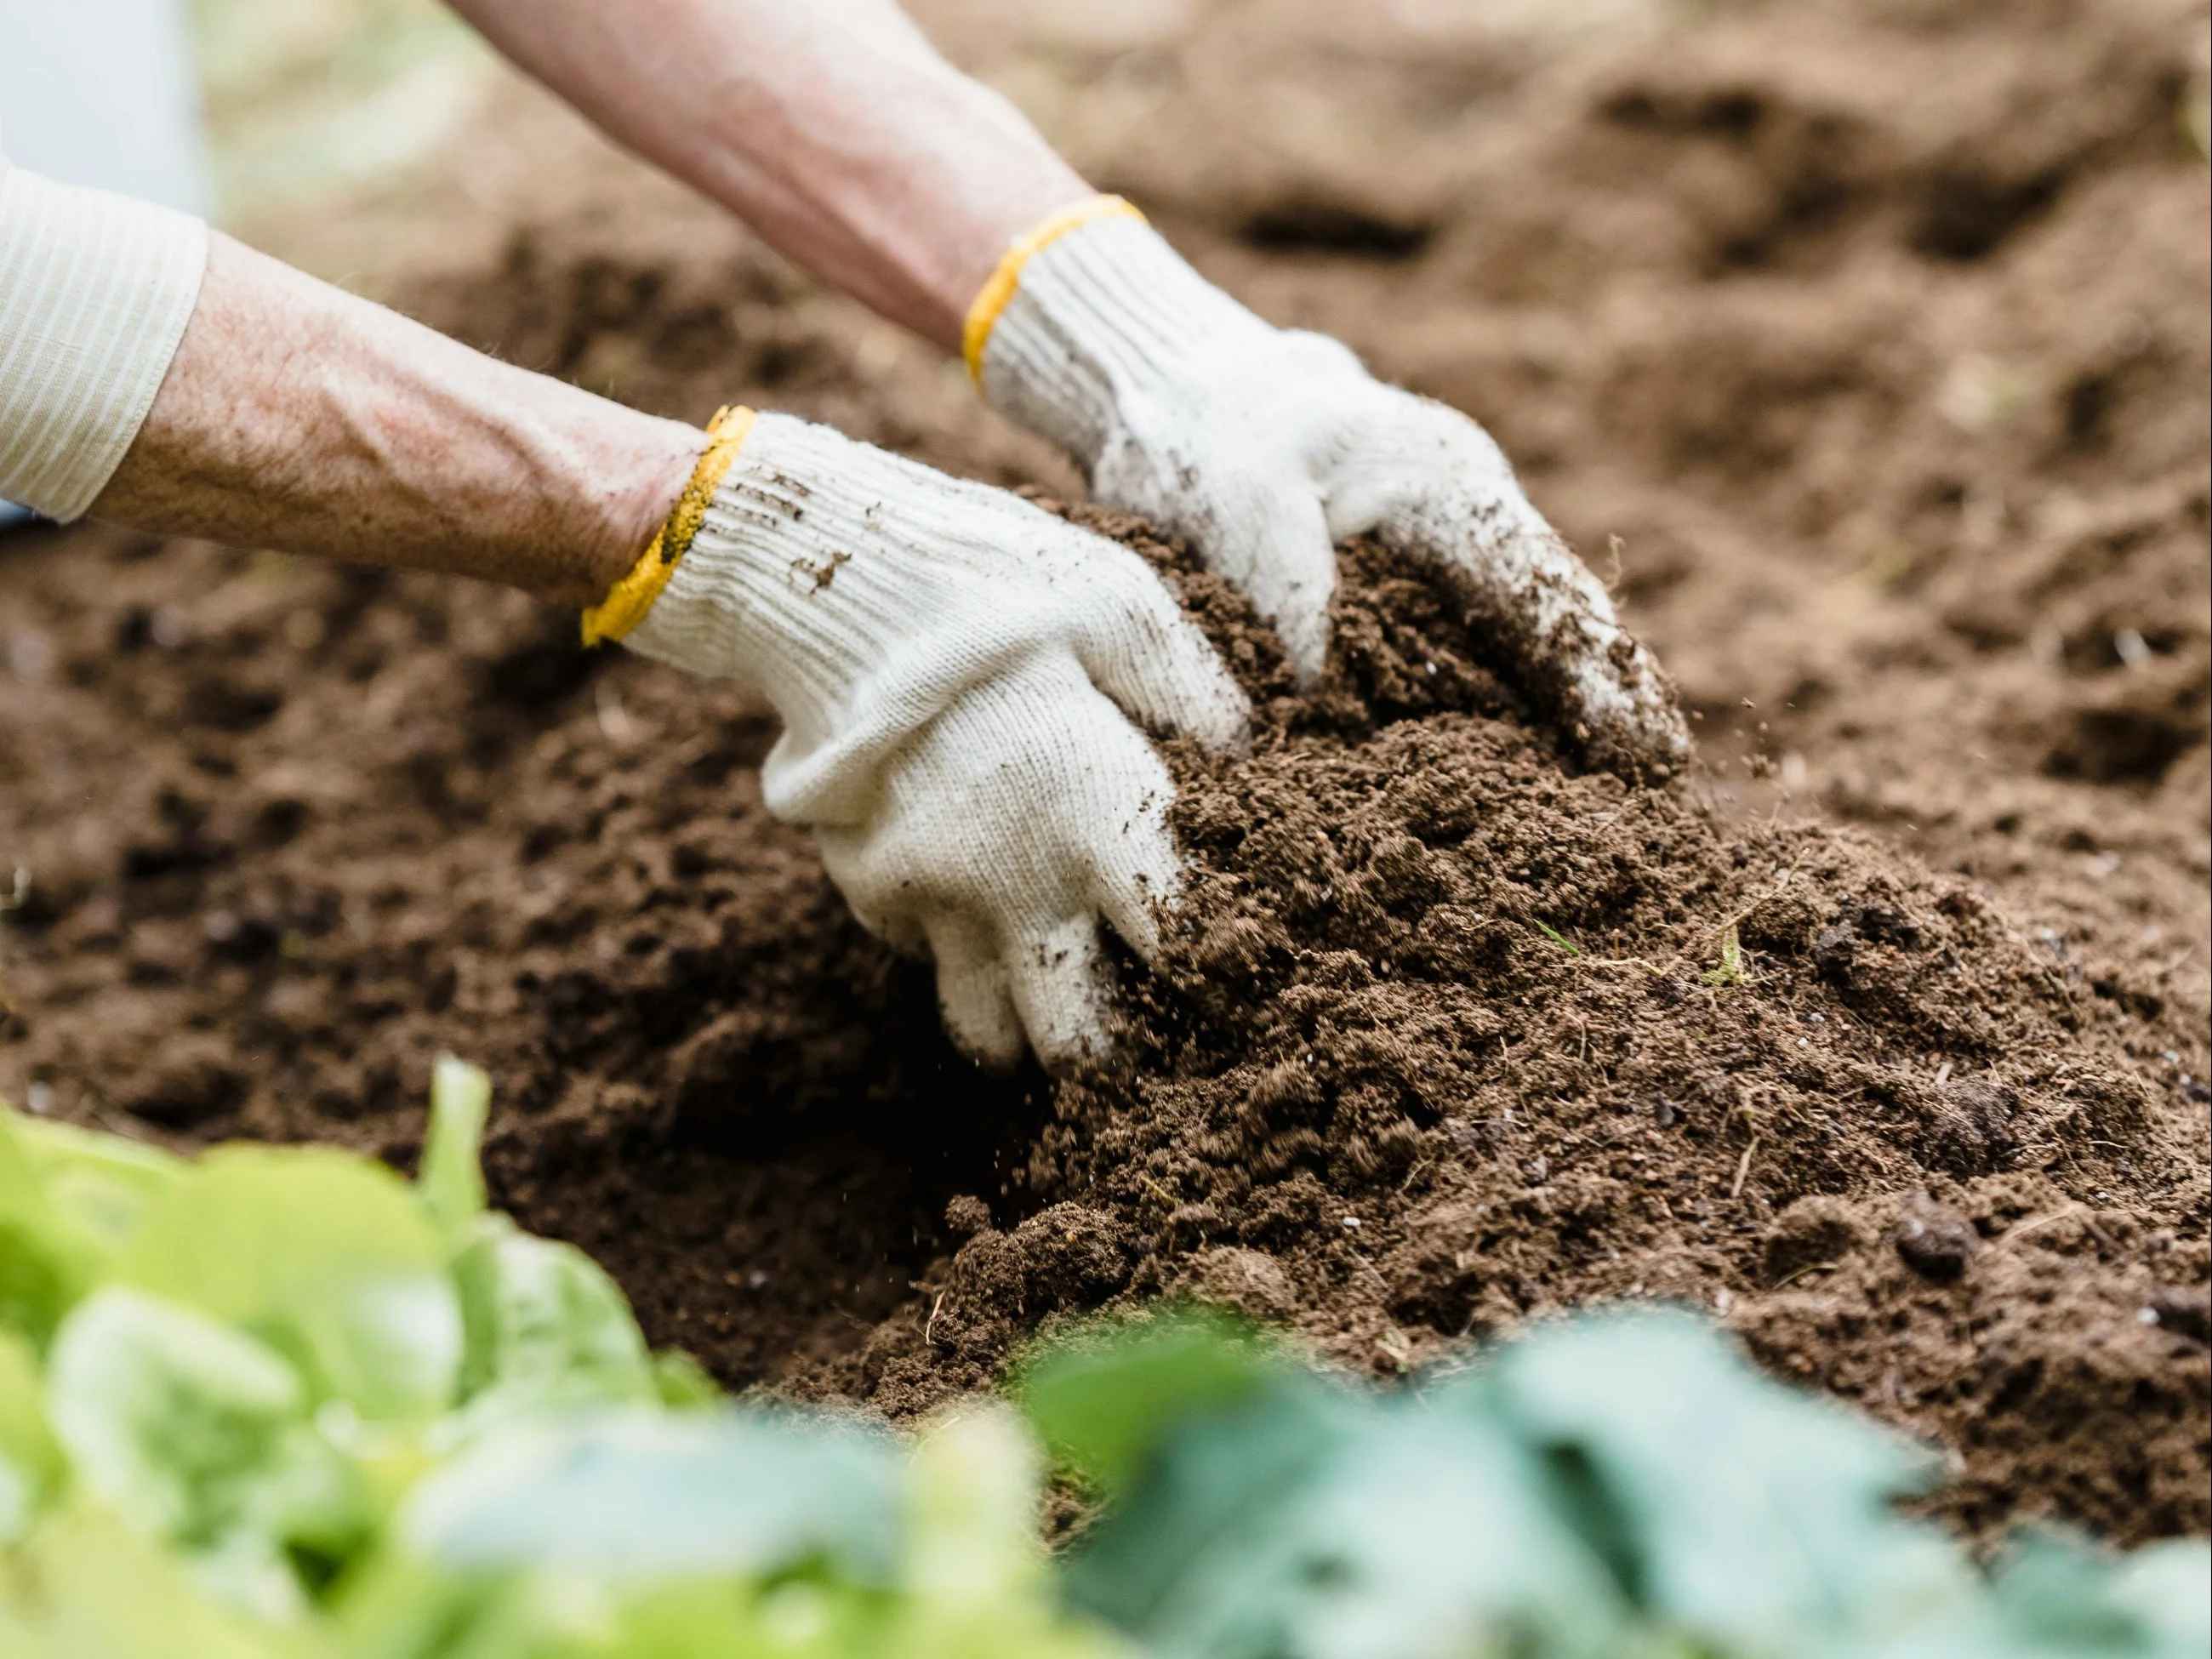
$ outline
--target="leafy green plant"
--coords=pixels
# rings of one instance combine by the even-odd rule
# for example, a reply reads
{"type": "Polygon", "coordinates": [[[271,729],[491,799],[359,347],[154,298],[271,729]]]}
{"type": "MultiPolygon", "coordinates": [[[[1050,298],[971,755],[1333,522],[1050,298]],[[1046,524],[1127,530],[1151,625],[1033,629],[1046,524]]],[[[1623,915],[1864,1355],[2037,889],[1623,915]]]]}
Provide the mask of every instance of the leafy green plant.
{"type": "Polygon", "coordinates": [[[650,1353],[620,1290],[590,1258],[488,1211],[477,1155],[490,1095],[483,1074],[450,1060],[439,1065],[420,1182],[331,1148],[222,1147],[192,1161],[0,1109],[0,1652],[11,1659],[671,1659],[755,1654],[786,1659],[1109,1659],[1122,1644],[1060,1610],[1036,1526],[1042,1474],[1026,1434],[1004,1407],[969,1411],[908,1446],[880,1427],[732,1404],[688,1359],[650,1353]]]}
{"type": "Polygon", "coordinates": [[[1762,1377],[1700,1321],[1664,1310],[1606,1313],[1550,1325],[1419,1388],[1382,1395],[1327,1376],[1202,1314],[1156,1319],[1113,1336],[1087,1332],[1033,1358],[1016,1385],[1024,1408],[1053,1454],[1103,1502],[1103,1514],[1068,1562],[1070,1598],[1170,1659],[1903,1659],[2203,1655],[2212,1642],[2212,1565],[2201,1544],[2161,1547],[2121,1563],[2056,1537],[2033,1537],[1993,1582],[1936,1528],[1901,1516],[1894,1501],[1926,1486],[1930,1457],[1868,1419],[1762,1377]]]}
{"type": "Polygon", "coordinates": [[[0,1109],[0,1655],[17,1659],[2179,1659],[2212,1646],[2205,1551],[2171,1545],[2119,1560],[2055,1537],[2028,1538],[1994,1577],[1893,1504],[1929,1476],[1923,1454],[1840,1407],[1768,1382],[1686,1315],[1612,1313],[1561,1322],[1389,1393],[1324,1374],[1269,1337],[1202,1311],[1175,1310],[1076,1330],[1030,1356],[1006,1402],[972,1404],[905,1438],[854,1418],[730,1402],[690,1361],[650,1352],[619,1290],[590,1259],[488,1210],[477,1152],[490,1097],[483,1075],[450,1060],[440,1065],[419,1181],[326,1148],[226,1147],[191,1162],[0,1109]],[[1047,1460],[1089,1494],[1094,1521],[1056,1562],[1036,1527],[1047,1460]]]}

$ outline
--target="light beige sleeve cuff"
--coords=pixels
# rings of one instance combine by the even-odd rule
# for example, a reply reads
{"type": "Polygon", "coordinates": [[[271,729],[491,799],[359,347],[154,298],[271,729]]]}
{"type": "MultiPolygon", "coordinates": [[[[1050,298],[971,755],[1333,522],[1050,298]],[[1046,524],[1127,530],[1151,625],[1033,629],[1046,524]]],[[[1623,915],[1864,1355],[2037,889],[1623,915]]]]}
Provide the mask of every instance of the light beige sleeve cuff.
{"type": "Polygon", "coordinates": [[[64,186],[8,164],[0,154],[0,495],[64,523],[82,517],[117,469],[144,422],[197,302],[207,256],[208,232],[198,219],[104,191],[64,186]]]}

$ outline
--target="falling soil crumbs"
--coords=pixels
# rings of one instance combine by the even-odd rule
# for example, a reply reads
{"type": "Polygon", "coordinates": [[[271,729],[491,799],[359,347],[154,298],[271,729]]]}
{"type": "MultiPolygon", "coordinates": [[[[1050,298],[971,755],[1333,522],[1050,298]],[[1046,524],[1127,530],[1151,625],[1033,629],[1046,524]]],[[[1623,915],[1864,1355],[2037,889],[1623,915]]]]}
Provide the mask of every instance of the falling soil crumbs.
{"type": "MultiPolygon", "coordinates": [[[[1935,1507],[1970,1534],[2054,1515],[2131,1541],[2211,1526],[2204,980],[2173,951],[2202,931],[2204,638],[2202,274],[2181,255],[2066,263],[2123,204],[2202,230],[2202,166],[2175,157],[2171,110],[2196,73],[2164,15],[1996,7],[2008,75],[2096,76],[2100,93],[2051,133],[1999,85],[1964,132],[1929,136],[1876,101],[1825,129],[1803,114],[1849,81],[1809,79],[1785,8],[1591,67],[1498,46],[1468,86],[1515,115],[1516,243],[1527,264],[1590,259],[1647,287],[1593,299],[1583,362],[1533,319],[1529,349],[1440,344],[1428,382],[1449,394],[1472,349],[1524,412],[1492,420],[1570,528],[1622,523],[1668,573],[1624,596],[1685,673],[1711,769],[1671,791],[1579,769],[1496,678],[1450,595],[1373,546],[1347,548],[1330,673],[1303,699],[1243,603],[1133,520],[1058,507],[1154,560],[1226,653],[1259,711],[1252,752],[1230,763],[1173,750],[1191,878],[1158,975],[1121,963],[1127,1026],[1113,1060],[1063,1081],[981,1075],[945,1045],[925,967],[896,958],[853,923],[801,835],[767,817],[754,774],[775,726],[739,692],[571,644],[572,623],[513,596],[88,529],[0,544],[8,601],[0,825],[0,1091],[32,1109],[184,1144],[235,1134],[341,1141],[410,1164],[432,1058],[457,1048],[500,1080],[489,1162],[499,1202],[609,1263],[657,1341],[688,1347],[732,1383],[913,1413],[993,1381],[1010,1352],[1060,1317],[1169,1293],[1195,1293],[1289,1325],[1334,1359],[1388,1377],[1474,1337],[1600,1298],[1670,1298],[1711,1309],[1772,1371],[1848,1397],[1944,1449],[1954,1480],[1935,1507]],[[1979,359],[1972,386],[1914,362],[1976,294],[1999,316],[2022,294],[2064,284],[2136,319],[2095,386],[2033,394],[1979,359]],[[1687,225],[1765,226],[1632,268],[1605,252],[1612,220],[1535,222],[1633,129],[1665,161],[1643,187],[1687,225]],[[1823,549],[1874,532],[1882,598],[1844,616],[1823,549]],[[1965,430],[2014,397],[2010,436],[1914,428],[1897,398],[1922,368],[1965,430]],[[1790,802],[1768,793],[1771,738],[1842,759],[1790,802]],[[1985,493],[2061,477],[2070,506],[2008,532],[1985,493]],[[2084,823],[2132,836],[2121,890],[2084,823]],[[1725,644],[1751,629],[1780,659],[1735,674],[1725,644]],[[1838,456],[1876,478],[1869,501],[1836,504],[1838,456]],[[2002,804],[2002,824],[1943,793],[1948,774],[2002,804]],[[1656,295],[1697,350],[1654,345],[1656,295]],[[1930,335],[1895,307],[1927,270],[1930,335]],[[1739,307],[1766,307],[1753,363],[1739,307]],[[1814,574],[1792,590],[1766,540],[1814,574]],[[1739,708],[1771,695],[1771,733],[1739,708]]],[[[556,198],[472,215],[489,245],[413,258],[392,289],[411,310],[513,357],[693,418],[732,395],[799,410],[976,475],[1066,492],[1065,471],[963,403],[931,359],[802,282],[726,224],[606,157],[518,93],[501,116],[575,152],[556,198]]],[[[1224,276],[1312,322],[1399,294],[1441,337],[1455,313],[1404,287],[1433,267],[1468,316],[1528,302],[1468,265],[1452,212],[1346,185],[1153,178],[1136,141],[1092,171],[1146,192],[1224,276]]],[[[1831,19],[1869,64],[1917,62],[1933,25],[1831,19]]],[[[1445,106],[1437,47],[1403,72],[1445,106]]],[[[1223,44],[1177,46],[1196,85],[1223,44]]],[[[1659,205],[1620,233],[1648,253],[1659,205]]]]}

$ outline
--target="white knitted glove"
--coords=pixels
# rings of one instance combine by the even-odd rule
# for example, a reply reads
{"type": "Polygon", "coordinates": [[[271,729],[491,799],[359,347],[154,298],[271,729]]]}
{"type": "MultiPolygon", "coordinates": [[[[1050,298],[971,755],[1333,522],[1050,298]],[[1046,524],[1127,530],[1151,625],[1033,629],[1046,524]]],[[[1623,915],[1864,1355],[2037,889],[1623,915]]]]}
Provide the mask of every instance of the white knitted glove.
{"type": "Polygon", "coordinates": [[[1276,627],[1300,681],[1311,684],[1326,659],[1337,541],[1365,532],[1445,571],[1512,672],[1595,761],[1627,773],[1667,777],[1688,754],[1687,735],[1668,683],[1650,656],[1619,625],[1607,592],[1528,501],[1498,447],[1474,421],[1443,404],[1378,382],[1334,339],[1272,327],[1202,278],[1125,204],[1103,197],[1054,216],[1016,244],[969,316],[969,361],[993,406],[1066,448],[1087,471],[1097,496],[1188,538],[1209,567],[1238,586],[1276,627]]]}
{"type": "Polygon", "coordinates": [[[1241,691],[1157,575],[1135,555],[1000,490],[953,478],[799,419],[756,416],[690,542],[625,642],[644,654],[704,675],[737,678],[763,691],[787,725],[763,767],[765,800],[780,818],[812,827],[830,873],[863,923],[902,947],[934,954],[942,1010],[955,1040],[980,1060],[1011,1065],[1028,1042],[1048,1065],[1060,1066],[1107,1042],[1098,915],[1149,960],[1159,948],[1152,904],[1175,894],[1180,867],[1164,814],[1174,795],[1168,770],[1132,720],[1221,749],[1242,741],[1249,710],[1241,691]]]}

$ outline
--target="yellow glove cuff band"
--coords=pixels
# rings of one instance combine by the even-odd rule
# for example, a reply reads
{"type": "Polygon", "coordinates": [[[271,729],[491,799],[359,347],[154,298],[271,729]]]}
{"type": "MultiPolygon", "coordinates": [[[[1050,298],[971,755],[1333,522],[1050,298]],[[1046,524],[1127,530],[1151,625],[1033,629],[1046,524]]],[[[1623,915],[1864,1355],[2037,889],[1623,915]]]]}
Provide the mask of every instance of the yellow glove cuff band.
{"type": "Polygon", "coordinates": [[[742,406],[720,410],[708,427],[708,442],[670,515],[631,571],[611,588],[605,599],[582,615],[582,640],[586,647],[605,641],[621,641],[644,619],[671,578],[703,523],[708,506],[753,428],[755,411],[742,406]]]}
{"type": "Polygon", "coordinates": [[[963,325],[963,356],[972,378],[980,385],[983,356],[992,330],[1017,290],[1023,269],[1030,259],[1056,240],[1086,224],[1103,217],[1124,216],[1144,222],[1145,216],[1135,206],[1119,196],[1101,194],[1060,208],[1012,241],[970,306],[963,325]]]}

